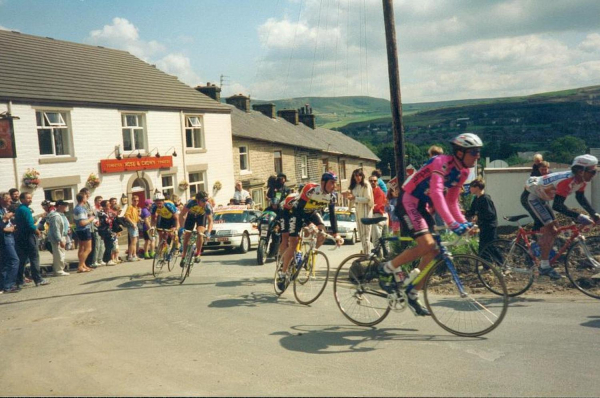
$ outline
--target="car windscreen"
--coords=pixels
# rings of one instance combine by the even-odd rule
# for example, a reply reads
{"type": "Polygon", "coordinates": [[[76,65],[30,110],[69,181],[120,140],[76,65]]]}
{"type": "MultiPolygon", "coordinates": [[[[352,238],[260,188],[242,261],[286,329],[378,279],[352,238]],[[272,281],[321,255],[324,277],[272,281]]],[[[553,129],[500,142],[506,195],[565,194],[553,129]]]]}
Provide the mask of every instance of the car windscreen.
{"type": "Polygon", "coordinates": [[[223,212],[221,213],[215,213],[214,218],[214,222],[221,223],[245,223],[249,222],[250,216],[248,212],[223,212]]]}
{"type": "MultiPolygon", "coordinates": [[[[339,222],[355,222],[356,220],[355,213],[336,213],[336,220],[339,222]]],[[[329,212],[325,212],[323,216],[324,221],[328,221],[330,220],[330,216],[329,212]]]]}

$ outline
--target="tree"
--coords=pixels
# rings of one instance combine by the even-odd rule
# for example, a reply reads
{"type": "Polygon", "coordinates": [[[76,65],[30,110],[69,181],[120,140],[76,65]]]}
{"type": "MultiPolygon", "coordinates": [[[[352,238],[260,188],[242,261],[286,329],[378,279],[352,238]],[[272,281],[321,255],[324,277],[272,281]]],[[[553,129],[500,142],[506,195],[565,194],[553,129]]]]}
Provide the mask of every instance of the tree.
{"type": "Polygon", "coordinates": [[[550,151],[546,156],[547,160],[555,162],[564,163],[568,164],[572,162],[573,158],[579,155],[585,154],[587,147],[585,141],[573,136],[568,135],[554,140],[550,146],[550,151]]]}

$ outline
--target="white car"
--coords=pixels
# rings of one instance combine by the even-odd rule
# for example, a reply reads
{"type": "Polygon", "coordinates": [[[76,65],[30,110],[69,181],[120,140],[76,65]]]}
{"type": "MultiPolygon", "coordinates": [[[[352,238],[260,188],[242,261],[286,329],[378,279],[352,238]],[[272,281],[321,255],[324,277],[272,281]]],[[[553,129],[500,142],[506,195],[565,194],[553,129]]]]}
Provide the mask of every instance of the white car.
{"type": "Polygon", "coordinates": [[[235,206],[219,207],[214,209],[213,224],[213,231],[209,240],[203,246],[204,249],[220,249],[237,250],[238,252],[245,253],[253,247],[257,247],[259,242],[259,232],[257,228],[257,223],[253,222],[261,212],[257,210],[250,209],[246,206],[235,206]]]}
{"type": "MultiPolygon", "coordinates": [[[[346,243],[352,245],[361,239],[360,238],[356,226],[356,214],[355,209],[350,209],[347,207],[336,207],[335,210],[338,230],[338,234],[344,239],[346,243]]],[[[323,220],[328,232],[332,233],[329,211],[325,211],[323,215],[323,220]]]]}

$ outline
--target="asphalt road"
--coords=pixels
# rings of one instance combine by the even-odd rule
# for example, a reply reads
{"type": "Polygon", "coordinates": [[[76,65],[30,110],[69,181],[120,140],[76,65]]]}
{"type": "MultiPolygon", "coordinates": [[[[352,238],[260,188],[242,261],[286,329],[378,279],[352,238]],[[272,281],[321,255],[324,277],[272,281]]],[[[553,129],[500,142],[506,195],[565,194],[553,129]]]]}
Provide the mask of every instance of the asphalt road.
{"type": "MultiPolygon", "coordinates": [[[[256,250],[243,255],[209,252],[185,283],[179,286],[174,273],[159,279],[152,278],[150,260],[100,268],[93,272],[52,279],[50,286],[25,288],[21,293],[0,295],[0,338],[2,342],[1,395],[115,395],[352,396],[599,396],[600,302],[581,296],[561,297],[553,295],[529,296],[512,302],[502,326],[482,338],[460,338],[444,331],[428,318],[415,318],[410,312],[394,313],[374,329],[353,326],[340,313],[334,301],[330,283],[320,300],[307,307],[297,304],[290,290],[278,299],[272,289],[273,261],[263,266],[255,266],[256,250]]],[[[333,251],[325,250],[334,268],[342,258],[360,249],[358,245],[333,251]]]]}

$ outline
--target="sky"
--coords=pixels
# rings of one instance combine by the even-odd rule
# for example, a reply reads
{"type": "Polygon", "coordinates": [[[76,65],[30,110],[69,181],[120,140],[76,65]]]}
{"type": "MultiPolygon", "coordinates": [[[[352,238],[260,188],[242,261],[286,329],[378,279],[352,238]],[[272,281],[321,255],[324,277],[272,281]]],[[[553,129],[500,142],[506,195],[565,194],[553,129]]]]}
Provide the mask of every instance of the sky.
{"type": "MultiPolygon", "coordinates": [[[[193,86],[209,82],[219,84],[223,75],[222,97],[242,93],[256,99],[271,100],[296,97],[365,95],[390,99],[382,0],[179,0],[175,1],[137,0],[0,0],[0,28],[39,36],[124,50],[193,86]]],[[[406,103],[527,95],[600,84],[600,0],[394,0],[394,4],[402,99],[406,103]]]]}

